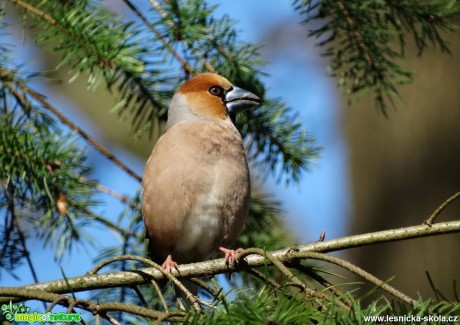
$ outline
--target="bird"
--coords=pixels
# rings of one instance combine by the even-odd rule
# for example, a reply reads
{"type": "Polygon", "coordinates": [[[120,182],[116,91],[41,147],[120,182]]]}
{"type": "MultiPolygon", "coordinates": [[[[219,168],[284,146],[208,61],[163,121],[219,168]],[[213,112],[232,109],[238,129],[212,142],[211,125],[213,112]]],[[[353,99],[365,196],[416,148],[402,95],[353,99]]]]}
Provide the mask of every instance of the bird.
{"type": "Polygon", "coordinates": [[[155,145],[145,167],[142,185],[142,213],[149,242],[150,256],[169,272],[179,264],[198,262],[206,260],[219,251],[225,253],[225,263],[234,262],[237,251],[229,249],[243,228],[250,207],[250,174],[242,137],[234,124],[236,115],[260,104],[260,98],[253,93],[233,85],[226,78],[214,73],[202,73],[186,81],[174,94],[169,105],[167,122],[164,132],[155,145]]]}

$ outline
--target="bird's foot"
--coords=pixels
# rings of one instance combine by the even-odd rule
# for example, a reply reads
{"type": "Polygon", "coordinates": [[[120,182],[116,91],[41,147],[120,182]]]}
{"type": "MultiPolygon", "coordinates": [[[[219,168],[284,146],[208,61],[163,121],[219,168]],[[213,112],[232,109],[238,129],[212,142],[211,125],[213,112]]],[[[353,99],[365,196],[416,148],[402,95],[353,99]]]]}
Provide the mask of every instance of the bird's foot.
{"type": "Polygon", "coordinates": [[[162,265],[162,268],[167,270],[170,274],[173,267],[174,268],[178,271],[177,264],[172,258],[171,255],[168,255],[166,259],[162,265]]]}
{"type": "Polygon", "coordinates": [[[223,247],[219,247],[219,250],[225,254],[225,263],[227,267],[231,264],[234,265],[237,263],[236,255],[244,250],[242,248],[236,249],[238,250],[227,249],[223,247]]]}

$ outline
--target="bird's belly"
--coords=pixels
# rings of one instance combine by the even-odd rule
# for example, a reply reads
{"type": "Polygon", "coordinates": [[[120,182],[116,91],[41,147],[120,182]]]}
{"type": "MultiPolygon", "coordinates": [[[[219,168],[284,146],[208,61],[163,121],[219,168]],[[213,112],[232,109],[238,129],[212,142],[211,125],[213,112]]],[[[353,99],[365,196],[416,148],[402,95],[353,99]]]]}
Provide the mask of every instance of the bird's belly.
{"type": "Polygon", "coordinates": [[[222,235],[224,221],[223,218],[222,203],[216,200],[208,199],[189,216],[182,229],[177,243],[174,249],[173,256],[182,263],[194,262],[195,261],[206,260],[216,248],[222,235]]]}
{"type": "Polygon", "coordinates": [[[234,186],[229,185],[245,177],[226,174],[221,172],[223,167],[216,163],[208,172],[207,177],[203,177],[201,190],[193,193],[195,199],[191,205],[189,213],[183,225],[174,249],[173,256],[182,263],[201,261],[208,259],[213,252],[220,246],[229,235],[229,226],[233,229],[236,225],[235,220],[236,210],[241,204],[244,191],[233,191],[234,186]]]}

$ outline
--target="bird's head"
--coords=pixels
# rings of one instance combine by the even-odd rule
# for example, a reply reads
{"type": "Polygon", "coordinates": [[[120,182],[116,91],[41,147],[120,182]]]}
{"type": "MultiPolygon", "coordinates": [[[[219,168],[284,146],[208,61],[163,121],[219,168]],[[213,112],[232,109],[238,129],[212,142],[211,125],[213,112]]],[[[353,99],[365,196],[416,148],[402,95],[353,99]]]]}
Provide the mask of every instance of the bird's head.
{"type": "Polygon", "coordinates": [[[201,120],[224,121],[230,120],[234,121],[236,114],[243,111],[248,108],[259,105],[260,101],[259,97],[250,92],[234,86],[226,79],[219,75],[211,73],[203,73],[192,78],[183,84],[176,93],[173,98],[169,107],[167,129],[180,121],[189,120],[201,120]]]}

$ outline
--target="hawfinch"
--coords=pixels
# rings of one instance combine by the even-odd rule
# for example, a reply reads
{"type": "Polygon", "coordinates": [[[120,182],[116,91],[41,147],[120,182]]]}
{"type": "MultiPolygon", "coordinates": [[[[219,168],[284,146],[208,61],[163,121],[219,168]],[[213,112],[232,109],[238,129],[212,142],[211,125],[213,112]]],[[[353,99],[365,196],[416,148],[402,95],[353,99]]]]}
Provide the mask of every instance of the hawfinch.
{"type": "Polygon", "coordinates": [[[250,107],[258,105],[260,100],[256,95],[235,86],[220,75],[209,73],[203,73],[185,82],[175,94],[170,104],[166,129],[154,147],[145,167],[143,182],[143,217],[150,242],[150,252],[153,258],[169,271],[179,263],[191,263],[208,259],[214,251],[220,250],[226,254],[226,261],[235,258],[235,251],[227,249],[235,240],[244,225],[250,202],[250,178],[247,160],[241,136],[232,121],[236,114],[250,107]]]}

